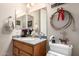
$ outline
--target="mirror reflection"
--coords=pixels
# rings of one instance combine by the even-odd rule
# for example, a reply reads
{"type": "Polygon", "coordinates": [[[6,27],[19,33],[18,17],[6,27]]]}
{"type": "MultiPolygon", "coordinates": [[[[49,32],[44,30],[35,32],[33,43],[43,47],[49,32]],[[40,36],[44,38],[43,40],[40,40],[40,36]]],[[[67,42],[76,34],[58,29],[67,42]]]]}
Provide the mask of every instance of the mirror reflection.
{"type": "Polygon", "coordinates": [[[15,27],[17,29],[21,29],[21,36],[23,37],[32,36],[36,36],[36,37],[40,35],[40,33],[43,35],[47,36],[46,23],[46,21],[47,17],[46,19],[47,13],[46,15],[47,11],[46,13],[46,8],[43,8],[29,13],[28,14],[26,13],[18,17],[17,16],[16,14],[15,27]]]}

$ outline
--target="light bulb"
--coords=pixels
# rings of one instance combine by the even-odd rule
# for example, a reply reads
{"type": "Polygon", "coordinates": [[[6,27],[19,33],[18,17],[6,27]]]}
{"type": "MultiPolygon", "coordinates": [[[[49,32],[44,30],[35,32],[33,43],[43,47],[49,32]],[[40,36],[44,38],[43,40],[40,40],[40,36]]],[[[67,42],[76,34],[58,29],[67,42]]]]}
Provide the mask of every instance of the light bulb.
{"type": "Polygon", "coordinates": [[[30,8],[31,6],[31,4],[29,2],[27,5],[27,8],[30,8]]]}

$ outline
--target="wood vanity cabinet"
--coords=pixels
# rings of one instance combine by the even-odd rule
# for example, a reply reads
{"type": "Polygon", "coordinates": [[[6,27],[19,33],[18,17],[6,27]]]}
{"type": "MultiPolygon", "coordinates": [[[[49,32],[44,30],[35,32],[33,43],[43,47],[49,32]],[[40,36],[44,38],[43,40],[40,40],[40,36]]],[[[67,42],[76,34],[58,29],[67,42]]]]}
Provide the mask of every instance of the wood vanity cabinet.
{"type": "Polygon", "coordinates": [[[13,40],[13,55],[16,56],[45,56],[46,54],[46,44],[47,40],[46,40],[35,45],[30,44],[16,40],[13,40]]]}

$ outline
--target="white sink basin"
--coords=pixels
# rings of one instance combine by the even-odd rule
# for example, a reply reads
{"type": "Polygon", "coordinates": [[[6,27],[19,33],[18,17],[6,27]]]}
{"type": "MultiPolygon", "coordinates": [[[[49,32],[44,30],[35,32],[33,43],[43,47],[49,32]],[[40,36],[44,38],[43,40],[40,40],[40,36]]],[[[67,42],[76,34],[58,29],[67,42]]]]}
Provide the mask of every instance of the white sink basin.
{"type": "Polygon", "coordinates": [[[34,45],[43,41],[47,39],[34,38],[32,37],[21,37],[19,38],[12,38],[15,40],[21,41],[27,43],[33,44],[34,45]]]}
{"type": "Polygon", "coordinates": [[[21,37],[19,38],[15,38],[13,39],[22,40],[34,40],[38,38],[28,37],[21,37]]]}

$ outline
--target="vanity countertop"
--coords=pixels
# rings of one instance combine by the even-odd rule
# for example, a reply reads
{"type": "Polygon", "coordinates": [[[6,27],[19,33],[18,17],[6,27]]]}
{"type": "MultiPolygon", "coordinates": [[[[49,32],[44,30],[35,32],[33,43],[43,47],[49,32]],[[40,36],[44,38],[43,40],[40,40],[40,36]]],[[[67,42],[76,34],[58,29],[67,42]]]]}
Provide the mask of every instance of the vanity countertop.
{"type": "Polygon", "coordinates": [[[19,41],[26,43],[33,45],[35,45],[42,42],[46,40],[46,39],[41,38],[40,40],[40,38],[28,37],[23,37],[17,38],[15,37],[11,39],[19,41]]]}

